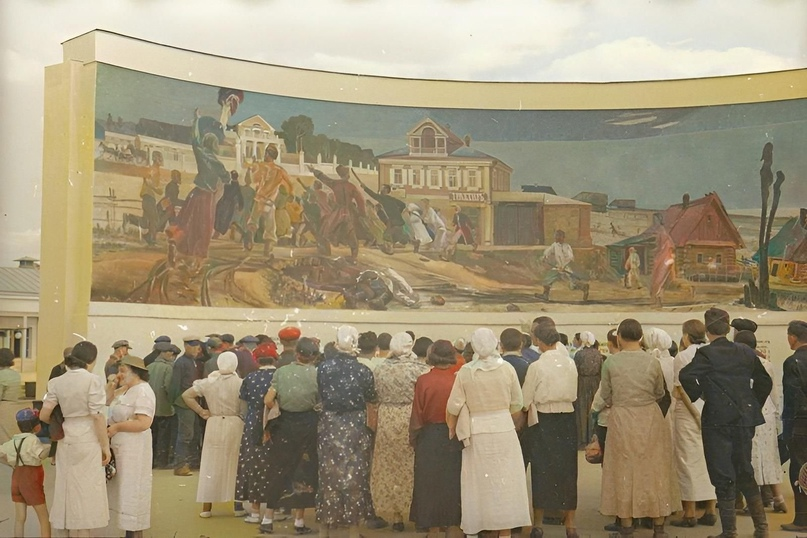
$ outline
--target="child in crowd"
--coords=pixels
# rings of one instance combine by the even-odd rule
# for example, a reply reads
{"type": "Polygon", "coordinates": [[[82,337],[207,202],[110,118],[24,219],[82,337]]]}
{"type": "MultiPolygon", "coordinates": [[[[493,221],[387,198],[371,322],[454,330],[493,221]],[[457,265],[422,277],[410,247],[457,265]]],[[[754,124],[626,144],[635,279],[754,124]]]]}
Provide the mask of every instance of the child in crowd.
{"type": "Polygon", "coordinates": [[[41,428],[38,411],[27,407],[15,413],[18,427],[22,433],[13,436],[12,439],[0,446],[0,461],[14,467],[11,484],[11,494],[15,507],[15,536],[23,537],[28,506],[33,506],[38,518],[40,526],[39,536],[50,537],[51,531],[44,491],[44,470],[41,462],[48,457],[49,449],[41,443],[36,434],[41,428]]]}

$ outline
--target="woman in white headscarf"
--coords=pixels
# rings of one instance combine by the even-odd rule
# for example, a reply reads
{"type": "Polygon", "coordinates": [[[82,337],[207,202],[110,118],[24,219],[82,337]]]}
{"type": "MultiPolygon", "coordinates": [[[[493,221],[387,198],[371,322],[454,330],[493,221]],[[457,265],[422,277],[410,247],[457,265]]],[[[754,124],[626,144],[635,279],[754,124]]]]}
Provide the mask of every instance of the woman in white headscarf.
{"type": "Polygon", "coordinates": [[[472,334],[471,343],[476,357],[458,371],[447,406],[447,421],[451,438],[455,435],[467,445],[462,454],[461,490],[462,506],[462,529],[465,534],[477,534],[483,530],[498,531],[499,536],[509,536],[512,528],[531,525],[531,520],[522,453],[513,419],[520,417],[523,403],[521,388],[516,372],[502,359],[497,350],[499,340],[489,328],[479,328],[472,334]]]}
{"type": "Polygon", "coordinates": [[[574,355],[574,361],[578,372],[577,399],[574,403],[575,415],[577,430],[577,440],[578,448],[583,448],[590,440],[594,432],[594,421],[590,419],[591,406],[600,383],[602,365],[605,358],[599,350],[599,344],[594,334],[588,331],[582,331],[580,335],[580,347],[574,355]]]}
{"type": "Polygon", "coordinates": [[[414,484],[414,451],[409,442],[409,427],[416,380],[430,370],[429,366],[422,362],[412,350],[414,341],[406,331],[393,335],[390,344],[390,356],[374,370],[375,388],[378,398],[378,419],[371,477],[371,490],[376,511],[393,514],[393,530],[399,532],[404,530],[403,514],[409,514],[414,484]]]}
{"type": "Polygon", "coordinates": [[[239,398],[242,379],[237,376],[238,358],[233,352],[226,351],[220,354],[217,359],[219,369],[210,374],[206,379],[198,380],[181,395],[188,407],[206,421],[197,492],[197,502],[204,503],[200,517],[211,518],[212,503],[234,501],[240,441],[242,436],[246,404],[239,398]],[[205,397],[208,409],[203,409],[196,399],[205,397]]]}
{"type": "Polygon", "coordinates": [[[370,431],[367,426],[367,405],[376,403],[377,399],[372,371],[356,359],[358,331],[352,326],[340,326],[338,330],[333,353],[326,350],[325,358],[317,367],[317,381],[322,410],[318,424],[318,447],[319,479],[317,501],[317,518],[320,523],[319,536],[328,536],[330,527],[348,526],[351,538],[358,538],[360,521],[374,517],[373,502],[370,492],[370,478],[371,444],[370,431]]]}

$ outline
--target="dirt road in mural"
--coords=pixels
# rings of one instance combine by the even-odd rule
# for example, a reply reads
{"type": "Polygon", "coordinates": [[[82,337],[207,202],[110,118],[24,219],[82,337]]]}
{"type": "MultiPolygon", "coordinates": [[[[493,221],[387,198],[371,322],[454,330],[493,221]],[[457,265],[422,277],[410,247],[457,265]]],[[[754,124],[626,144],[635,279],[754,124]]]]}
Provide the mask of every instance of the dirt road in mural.
{"type": "MultiPolygon", "coordinates": [[[[166,253],[158,249],[111,242],[100,248],[96,245],[93,301],[140,302],[159,304],[270,308],[361,308],[398,310],[417,309],[437,311],[555,311],[574,310],[613,311],[652,306],[647,286],[627,290],[616,275],[601,275],[592,281],[588,301],[583,301],[580,292],[563,285],[553,287],[549,302],[535,297],[541,291],[540,266],[535,249],[474,251],[460,248],[452,261],[442,260],[436,252],[417,253],[399,248],[392,256],[373,248],[361,248],[355,264],[348,262],[349,249],[335,249],[332,257],[317,256],[315,249],[276,248],[277,257],[269,261],[243,252],[239,245],[224,240],[212,242],[209,262],[198,269],[181,264],[173,268],[168,266],[166,253]],[[412,293],[399,292],[399,288],[408,284],[412,293]],[[400,280],[389,279],[388,274],[398,275],[400,280]],[[376,286],[371,283],[379,280],[384,284],[376,286]]],[[[735,302],[738,297],[738,283],[676,282],[666,289],[664,309],[697,310],[704,304],[735,302]]],[[[585,257],[595,255],[592,250],[580,253],[585,257]]]]}

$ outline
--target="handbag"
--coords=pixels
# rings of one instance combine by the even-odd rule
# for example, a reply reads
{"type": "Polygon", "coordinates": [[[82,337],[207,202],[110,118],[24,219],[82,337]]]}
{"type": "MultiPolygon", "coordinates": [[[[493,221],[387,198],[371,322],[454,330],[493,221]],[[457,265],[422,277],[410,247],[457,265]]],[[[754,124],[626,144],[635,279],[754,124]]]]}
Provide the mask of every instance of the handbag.
{"type": "Polygon", "coordinates": [[[60,405],[56,405],[52,411],[51,414],[48,431],[49,435],[51,441],[58,441],[64,439],[64,431],[63,427],[64,417],[60,405]]]}
{"type": "Polygon", "coordinates": [[[584,450],[585,452],[585,458],[588,463],[595,464],[601,464],[603,461],[603,452],[597,435],[593,434],[591,440],[586,446],[584,450]]]}
{"type": "Polygon", "coordinates": [[[109,481],[117,475],[116,461],[114,453],[110,446],[110,453],[111,457],[109,462],[105,466],[105,472],[106,480],[109,481]]]}

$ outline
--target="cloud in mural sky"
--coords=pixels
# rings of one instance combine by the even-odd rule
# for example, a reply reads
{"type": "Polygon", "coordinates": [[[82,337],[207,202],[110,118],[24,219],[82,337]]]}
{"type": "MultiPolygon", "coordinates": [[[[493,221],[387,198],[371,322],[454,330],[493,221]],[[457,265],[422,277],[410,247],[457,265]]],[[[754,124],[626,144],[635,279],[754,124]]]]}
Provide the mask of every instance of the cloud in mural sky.
{"type": "Polygon", "coordinates": [[[0,265],[8,265],[15,256],[38,255],[39,243],[27,232],[39,228],[44,82],[44,67],[62,61],[61,42],[97,27],[169,45],[250,60],[315,69],[403,77],[515,81],[599,81],[694,77],[797,68],[807,66],[807,2],[796,0],[518,0],[495,2],[484,0],[341,1],[325,0],[296,1],[198,0],[194,2],[115,0],[3,0],[0,4],[0,141],[4,157],[0,162],[0,265]],[[25,238],[20,244],[13,232],[25,238]]]}

